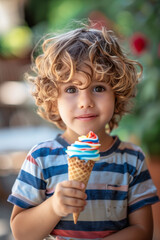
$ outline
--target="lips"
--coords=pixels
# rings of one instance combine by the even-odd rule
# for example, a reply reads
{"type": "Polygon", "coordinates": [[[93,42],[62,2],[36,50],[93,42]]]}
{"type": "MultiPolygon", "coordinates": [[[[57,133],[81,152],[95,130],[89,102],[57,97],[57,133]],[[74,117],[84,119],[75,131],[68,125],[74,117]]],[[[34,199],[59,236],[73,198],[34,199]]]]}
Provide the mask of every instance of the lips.
{"type": "Polygon", "coordinates": [[[99,115],[95,114],[82,114],[84,115],[80,115],[76,117],[76,119],[81,120],[87,121],[88,120],[92,120],[94,119],[99,115]]]}

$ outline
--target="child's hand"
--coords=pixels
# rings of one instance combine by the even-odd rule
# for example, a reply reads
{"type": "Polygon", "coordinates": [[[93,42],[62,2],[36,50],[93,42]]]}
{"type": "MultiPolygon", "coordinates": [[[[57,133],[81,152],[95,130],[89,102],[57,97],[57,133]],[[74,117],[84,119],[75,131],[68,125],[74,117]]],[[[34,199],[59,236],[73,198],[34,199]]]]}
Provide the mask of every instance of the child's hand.
{"type": "Polygon", "coordinates": [[[66,216],[71,213],[75,212],[79,212],[83,211],[86,204],[85,198],[86,200],[87,196],[83,191],[83,190],[85,187],[85,185],[83,183],[73,180],[70,181],[64,181],[60,183],[58,183],[56,187],[55,192],[52,198],[53,198],[53,202],[52,206],[54,211],[58,216],[62,217],[66,216]]]}

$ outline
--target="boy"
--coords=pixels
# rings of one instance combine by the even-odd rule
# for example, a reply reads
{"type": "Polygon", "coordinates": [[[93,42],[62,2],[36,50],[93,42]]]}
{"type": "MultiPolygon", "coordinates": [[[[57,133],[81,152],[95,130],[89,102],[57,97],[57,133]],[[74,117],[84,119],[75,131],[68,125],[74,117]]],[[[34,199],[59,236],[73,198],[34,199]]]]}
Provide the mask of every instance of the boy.
{"type": "Polygon", "coordinates": [[[137,65],[142,70],[141,65],[135,61],[128,59],[121,49],[116,39],[111,32],[104,28],[100,31],[83,27],[46,40],[43,45],[43,54],[37,57],[35,63],[35,69],[36,75],[30,77],[35,86],[33,94],[39,107],[39,114],[65,131],[55,139],[38,144],[29,153],[18,176],[8,200],[14,204],[11,220],[11,226],[14,237],[21,240],[60,239],[71,239],[144,240],[152,239],[152,219],[151,204],[157,202],[156,188],[153,184],[146,166],[144,156],[140,148],[130,143],[121,142],[117,136],[113,137],[109,134],[118,124],[122,116],[129,111],[130,101],[135,95],[135,87],[140,76],[137,72],[137,65]],[[76,181],[68,181],[68,171],[66,151],[67,146],[77,140],[79,135],[86,135],[91,130],[98,135],[101,144],[100,153],[101,157],[100,161],[96,162],[87,187],[86,193],[83,193],[84,184],[76,181]],[[72,217],[72,212],[81,212],[78,222],[75,226],[72,217]],[[108,132],[105,130],[108,125],[108,132]]]}

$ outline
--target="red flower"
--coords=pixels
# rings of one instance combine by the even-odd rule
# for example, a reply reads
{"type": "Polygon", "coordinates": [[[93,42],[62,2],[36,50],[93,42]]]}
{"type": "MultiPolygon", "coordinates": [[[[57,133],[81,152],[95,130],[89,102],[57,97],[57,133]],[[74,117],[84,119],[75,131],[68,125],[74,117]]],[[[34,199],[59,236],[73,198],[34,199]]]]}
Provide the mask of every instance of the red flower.
{"type": "Polygon", "coordinates": [[[131,37],[130,41],[130,45],[132,50],[135,55],[140,55],[147,49],[148,45],[149,42],[147,38],[144,34],[140,33],[136,33],[131,37]]]}

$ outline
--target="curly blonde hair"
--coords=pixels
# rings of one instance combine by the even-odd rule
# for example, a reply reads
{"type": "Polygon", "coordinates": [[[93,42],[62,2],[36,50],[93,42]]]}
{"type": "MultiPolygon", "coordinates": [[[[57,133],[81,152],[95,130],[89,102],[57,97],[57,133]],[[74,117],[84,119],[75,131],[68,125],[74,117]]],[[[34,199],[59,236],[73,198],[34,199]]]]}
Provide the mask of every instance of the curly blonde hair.
{"type": "Polygon", "coordinates": [[[51,37],[43,42],[42,47],[42,53],[35,60],[33,71],[37,74],[28,76],[35,86],[32,95],[35,97],[38,108],[38,114],[42,117],[57,125],[60,129],[66,129],[66,127],[60,116],[57,106],[57,100],[59,93],[58,84],[69,82],[72,78],[76,71],[83,71],[84,63],[90,62],[89,66],[91,74],[86,73],[86,81],[85,86],[79,86],[82,88],[88,86],[93,79],[100,81],[106,81],[111,87],[115,95],[115,108],[113,116],[111,120],[107,125],[110,132],[113,128],[117,126],[121,118],[125,113],[129,112],[131,107],[130,103],[132,98],[135,97],[136,87],[138,80],[142,73],[142,68],[141,64],[128,58],[122,51],[118,42],[112,31],[108,30],[102,26],[102,30],[90,29],[87,27],[82,27],[57,36],[51,37]],[[140,69],[140,72],[137,71],[137,65],[140,69]]]}

